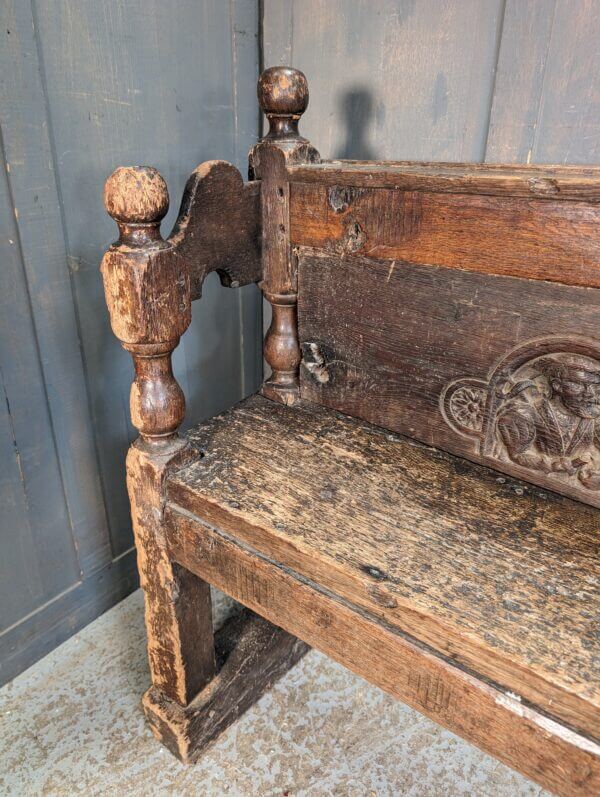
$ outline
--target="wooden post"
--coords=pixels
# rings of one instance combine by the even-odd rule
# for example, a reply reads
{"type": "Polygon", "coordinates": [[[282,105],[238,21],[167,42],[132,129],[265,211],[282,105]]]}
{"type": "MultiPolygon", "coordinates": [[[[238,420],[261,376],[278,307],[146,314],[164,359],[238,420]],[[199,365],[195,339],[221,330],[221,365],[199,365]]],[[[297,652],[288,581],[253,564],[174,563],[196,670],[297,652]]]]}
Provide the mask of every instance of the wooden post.
{"type": "Polygon", "coordinates": [[[188,445],[176,434],[185,414],[185,397],[172,372],[171,356],[191,318],[190,281],[186,264],[160,236],[160,223],[168,209],[169,201],[166,183],[155,169],[145,167],[116,169],[105,185],[105,206],[119,226],[120,238],[105,254],[101,268],[113,331],[133,357],[136,375],[131,390],[131,416],[141,436],[131,447],[127,459],[127,476],[140,577],[145,596],[149,659],[153,686],[168,698],[184,706],[214,677],[215,669],[210,590],[209,585],[171,562],[167,552],[163,526],[163,483],[169,468],[190,456],[188,445]]]}
{"type": "Polygon", "coordinates": [[[298,373],[301,356],[298,340],[297,323],[297,267],[290,246],[289,223],[289,185],[286,174],[287,165],[315,162],[319,161],[319,152],[299,133],[298,123],[308,104],[309,95],[306,78],[302,72],[288,67],[273,67],[263,72],[258,83],[259,102],[269,121],[270,130],[250,152],[250,173],[261,181],[262,233],[262,254],[263,276],[261,288],[273,311],[272,321],[264,341],[264,357],[273,371],[262,387],[262,393],[268,397],[286,404],[293,404],[299,394],[298,373]]]}
{"type": "Polygon", "coordinates": [[[105,205],[119,226],[120,238],[105,254],[101,267],[113,331],[133,358],[136,373],[131,392],[131,416],[141,435],[127,454],[127,476],[141,582],[144,590],[152,686],[141,701],[153,733],[186,764],[197,759],[204,748],[257,700],[271,685],[303,656],[308,648],[303,642],[249,612],[227,622],[213,638],[210,585],[172,560],[165,535],[169,521],[164,488],[169,471],[199,456],[177,433],[185,412],[184,396],[172,372],[171,355],[190,322],[192,296],[199,297],[204,276],[211,270],[222,269],[226,284],[246,284],[259,278],[254,248],[259,215],[253,185],[247,191],[235,169],[227,164],[212,163],[199,166],[188,185],[174,233],[166,242],[160,235],[160,223],[169,208],[166,183],[154,168],[118,168],[105,184],[105,205]],[[216,206],[229,208],[228,224],[205,224],[216,215],[216,206]],[[231,208],[242,202],[238,215],[251,221],[241,229],[232,221],[231,208]]]}

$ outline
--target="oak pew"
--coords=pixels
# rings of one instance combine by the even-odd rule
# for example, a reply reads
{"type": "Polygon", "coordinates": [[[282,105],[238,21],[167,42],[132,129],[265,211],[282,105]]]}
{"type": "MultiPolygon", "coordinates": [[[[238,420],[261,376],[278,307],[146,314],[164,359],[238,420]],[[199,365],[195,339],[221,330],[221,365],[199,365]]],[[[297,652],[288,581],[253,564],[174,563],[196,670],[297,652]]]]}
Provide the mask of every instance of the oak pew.
{"type": "Polygon", "coordinates": [[[152,686],[142,700],[152,731],[181,759],[190,763],[312,646],[559,795],[590,795],[600,792],[600,732],[598,555],[600,491],[600,168],[322,160],[297,124],[309,101],[306,79],[299,71],[279,66],[262,73],[257,91],[270,130],[250,151],[249,181],[221,160],[201,164],[189,179],[175,227],[165,240],[159,229],[170,199],[163,178],[151,167],[117,168],[105,186],[105,203],[121,234],[103,258],[102,271],[113,330],[134,359],[131,417],[140,434],[127,456],[128,485],[146,613],[152,686]],[[186,403],[171,369],[171,355],[190,322],[191,305],[211,270],[230,288],[257,282],[273,312],[263,351],[270,370],[259,394],[179,435],[186,403]],[[232,596],[247,609],[215,634],[211,623],[210,584],[232,596]]]}

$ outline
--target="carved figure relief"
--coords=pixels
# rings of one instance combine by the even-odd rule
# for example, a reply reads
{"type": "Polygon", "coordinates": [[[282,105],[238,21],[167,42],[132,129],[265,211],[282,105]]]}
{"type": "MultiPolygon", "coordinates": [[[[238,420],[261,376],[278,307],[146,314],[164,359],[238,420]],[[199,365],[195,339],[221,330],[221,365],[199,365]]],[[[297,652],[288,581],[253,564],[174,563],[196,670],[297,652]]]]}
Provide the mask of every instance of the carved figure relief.
{"type": "Polygon", "coordinates": [[[590,341],[546,339],[531,342],[509,354],[491,373],[487,381],[471,378],[457,379],[446,385],[440,397],[440,408],[445,421],[457,433],[475,438],[478,453],[492,460],[513,463],[527,469],[548,475],[574,486],[594,491],[600,490],[600,350],[590,341]]]}

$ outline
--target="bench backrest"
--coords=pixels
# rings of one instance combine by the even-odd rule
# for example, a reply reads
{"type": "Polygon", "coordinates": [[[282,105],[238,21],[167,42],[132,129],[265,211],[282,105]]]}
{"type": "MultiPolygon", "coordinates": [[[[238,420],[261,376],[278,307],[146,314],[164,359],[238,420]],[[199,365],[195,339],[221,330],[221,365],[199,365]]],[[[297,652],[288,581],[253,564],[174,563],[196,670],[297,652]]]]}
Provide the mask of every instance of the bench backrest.
{"type": "Polygon", "coordinates": [[[297,265],[301,397],[322,404],[595,505],[600,505],[600,343],[597,332],[600,319],[600,168],[524,167],[399,163],[327,162],[288,167],[290,242],[297,265]]]}

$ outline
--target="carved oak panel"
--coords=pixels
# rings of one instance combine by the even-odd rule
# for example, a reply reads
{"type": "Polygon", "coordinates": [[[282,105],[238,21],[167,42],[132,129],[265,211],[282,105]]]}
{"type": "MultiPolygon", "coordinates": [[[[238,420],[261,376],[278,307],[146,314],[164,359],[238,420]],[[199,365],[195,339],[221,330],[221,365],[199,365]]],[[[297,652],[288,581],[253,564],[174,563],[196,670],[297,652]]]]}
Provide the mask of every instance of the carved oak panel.
{"type": "Polygon", "coordinates": [[[557,489],[564,485],[596,493],[600,490],[600,347],[591,341],[551,338],[528,342],[512,351],[492,369],[487,380],[465,377],[449,382],[440,395],[440,410],[446,422],[456,433],[472,439],[475,451],[491,463],[510,464],[548,478],[550,484],[555,481],[557,489]]]}
{"type": "Polygon", "coordinates": [[[299,247],[299,326],[301,350],[301,396],[494,468],[600,507],[600,468],[595,419],[590,417],[600,402],[600,344],[596,338],[600,306],[600,290],[400,262],[393,263],[347,254],[343,256],[299,247]]]}

